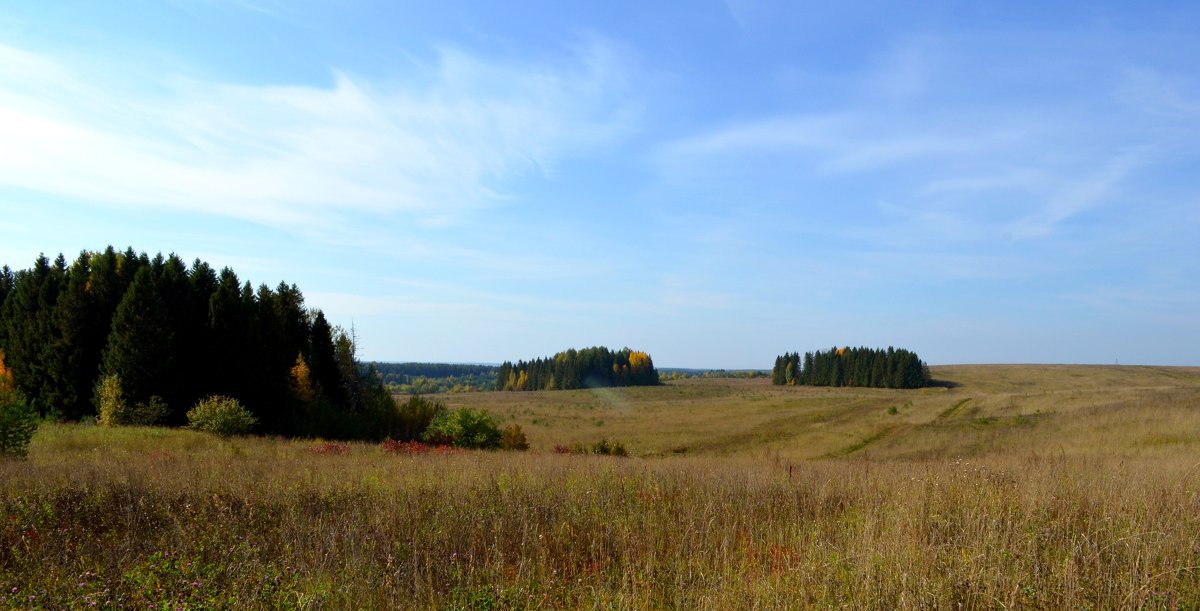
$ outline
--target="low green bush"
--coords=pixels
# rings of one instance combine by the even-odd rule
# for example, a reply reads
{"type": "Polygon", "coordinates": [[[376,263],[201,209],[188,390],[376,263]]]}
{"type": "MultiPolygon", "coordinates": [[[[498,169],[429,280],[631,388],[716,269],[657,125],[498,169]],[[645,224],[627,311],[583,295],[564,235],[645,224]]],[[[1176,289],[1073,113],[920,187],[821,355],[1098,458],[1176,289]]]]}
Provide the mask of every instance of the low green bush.
{"type": "Polygon", "coordinates": [[[255,425],[258,420],[235,399],[218,395],[214,395],[202,400],[187,413],[190,429],[211,433],[224,437],[245,434],[255,425]]]}
{"type": "Polygon", "coordinates": [[[422,437],[424,441],[439,445],[452,445],[457,447],[481,449],[495,449],[501,447],[502,435],[494,418],[484,409],[459,408],[455,410],[439,412],[432,420],[422,437]]]}

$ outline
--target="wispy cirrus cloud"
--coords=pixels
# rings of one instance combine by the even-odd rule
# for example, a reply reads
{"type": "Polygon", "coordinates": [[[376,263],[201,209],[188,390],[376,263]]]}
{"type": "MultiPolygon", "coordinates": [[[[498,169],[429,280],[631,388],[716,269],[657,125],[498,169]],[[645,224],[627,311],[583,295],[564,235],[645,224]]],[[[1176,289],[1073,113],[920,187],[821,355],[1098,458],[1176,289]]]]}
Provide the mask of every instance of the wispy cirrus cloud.
{"type": "MultiPolygon", "coordinates": [[[[794,192],[796,201],[835,200],[861,214],[860,221],[880,225],[899,219],[921,239],[965,235],[983,239],[1026,240],[1053,237],[1065,223],[1091,211],[1118,203],[1126,185],[1175,155],[1196,155],[1189,139],[1200,127],[1186,94],[1192,81],[1154,71],[1115,66],[1099,58],[1070,62],[1034,61],[1028,49],[1012,49],[1012,58],[996,59],[1002,50],[977,48],[969,39],[920,35],[859,70],[841,76],[842,101],[833,108],[769,113],[710,127],[663,144],[653,158],[664,184],[697,189],[727,198],[788,200],[779,193],[794,192]],[[880,217],[870,213],[878,200],[905,214],[880,217]],[[978,80],[979,90],[962,89],[961,83],[978,80]]],[[[852,233],[861,230],[861,222],[845,227],[852,233]]]]}
{"type": "Polygon", "coordinates": [[[115,73],[8,46],[0,46],[0,185],[116,205],[188,210],[228,216],[276,226],[311,227],[328,223],[342,213],[409,214],[436,222],[504,199],[507,182],[531,173],[551,173],[560,159],[601,147],[628,134],[638,119],[623,58],[601,40],[590,40],[558,62],[530,63],[481,58],[453,48],[442,48],[431,65],[412,64],[407,79],[370,79],[334,71],[328,85],[252,86],[169,74],[139,79],[112,78],[115,73]]]}

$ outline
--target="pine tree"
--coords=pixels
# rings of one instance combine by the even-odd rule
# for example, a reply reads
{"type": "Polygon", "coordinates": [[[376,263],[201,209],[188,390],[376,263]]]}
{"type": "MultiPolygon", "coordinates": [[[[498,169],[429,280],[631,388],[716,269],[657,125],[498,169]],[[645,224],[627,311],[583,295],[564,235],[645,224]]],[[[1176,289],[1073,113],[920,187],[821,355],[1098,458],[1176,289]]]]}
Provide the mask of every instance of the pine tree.
{"type": "MultiPolygon", "coordinates": [[[[2,311],[3,305],[9,293],[12,291],[15,280],[13,272],[7,264],[0,268],[0,311],[2,311]]],[[[0,342],[2,342],[2,336],[0,336],[0,342]]]]}
{"type": "Polygon", "coordinates": [[[772,371],[772,385],[781,385],[785,384],[786,380],[784,372],[784,356],[781,355],[776,357],[772,371]]]}
{"type": "Polygon", "coordinates": [[[52,390],[42,396],[51,411],[57,412],[66,420],[79,420],[94,413],[94,408],[91,400],[92,390],[99,370],[101,349],[100,345],[107,337],[110,320],[99,318],[91,289],[91,254],[84,252],[76,260],[67,273],[66,286],[59,296],[54,312],[55,338],[49,358],[53,363],[47,372],[52,390]]]}
{"type": "Polygon", "coordinates": [[[151,266],[141,266],[113,318],[111,330],[103,357],[102,376],[119,375],[126,398],[132,403],[147,403],[152,396],[161,396],[166,392],[165,383],[174,363],[175,350],[173,344],[174,333],[170,326],[165,304],[158,292],[157,282],[151,266]]]}
{"type": "Polygon", "coordinates": [[[38,257],[32,269],[15,273],[13,286],[4,302],[0,322],[4,327],[3,337],[4,343],[0,347],[6,354],[16,388],[36,404],[45,381],[46,369],[41,361],[53,339],[50,335],[52,309],[57,297],[57,279],[53,278],[49,260],[43,255],[38,257]]]}
{"type": "Polygon", "coordinates": [[[332,330],[322,311],[316,310],[311,327],[311,339],[309,355],[309,366],[319,394],[322,398],[338,406],[343,406],[345,401],[332,330]]]}
{"type": "Polygon", "coordinates": [[[223,268],[215,288],[208,301],[208,320],[206,340],[209,346],[210,360],[207,366],[212,378],[208,394],[216,394],[237,399],[253,412],[255,406],[245,404],[246,396],[243,383],[247,362],[248,326],[242,296],[242,287],[236,274],[229,268],[223,268]]]}

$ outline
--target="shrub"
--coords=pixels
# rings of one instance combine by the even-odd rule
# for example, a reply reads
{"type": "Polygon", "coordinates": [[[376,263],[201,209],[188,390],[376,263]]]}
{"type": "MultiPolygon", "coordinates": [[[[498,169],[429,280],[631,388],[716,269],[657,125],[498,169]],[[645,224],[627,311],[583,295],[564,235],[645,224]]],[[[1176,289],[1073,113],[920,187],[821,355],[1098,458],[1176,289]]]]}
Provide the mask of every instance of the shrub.
{"type": "Polygon", "coordinates": [[[500,447],[501,435],[494,418],[485,410],[481,409],[460,408],[452,411],[443,411],[437,414],[430,423],[423,436],[424,441],[438,445],[452,445],[457,447],[483,449],[494,449],[500,447]]]}
{"type": "Polygon", "coordinates": [[[624,457],[628,457],[629,454],[623,443],[615,441],[611,442],[604,438],[590,446],[577,442],[568,445],[557,444],[554,448],[555,453],[563,454],[584,455],[600,455],[624,457]]]}
{"type": "Polygon", "coordinates": [[[95,399],[98,410],[97,423],[103,426],[115,426],[121,424],[121,419],[128,410],[124,397],[119,375],[108,375],[98,381],[95,388],[95,399]]]}
{"type": "Polygon", "coordinates": [[[425,398],[418,394],[410,396],[405,402],[395,402],[394,413],[389,428],[388,434],[390,438],[406,441],[413,441],[421,439],[433,420],[440,414],[446,411],[444,404],[438,401],[425,398]]]}
{"type": "Polygon", "coordinates": [[[500,448],[506,450],[525,451],[529,449],[529,444],[523,431],[519,425],[513,424],[501,429],[500,448]]]}
{"type": "Polygon", "coordinates": [[[27,403],[22,395],[14,389],[8,388],[0,378],[0,457],[5,456],[23,457],[27,454],[28,446],[38,426],[37,414],[33,407],[27,403]]]}
{"type": "Polygon", "coordinates": [[[616,441],[610,442],[604,437],[599,441],[592,445],[592,454],[624,457],[628,456],[628,452],[622,443],[616,441]]]}
{"type": "Polygon", "coordinates": [[[98,381],[95,390],[95,399],[99,413],[96,421],[102,426],[153,425],[168,415],[170,409],[159,396],[152,396],[148,402],[130,405],[124,398],[120,377],[111,373],[98,381]]]}
{"type": "Polygon", "coordinates": [[[190,428],[219,435],[225,437],[247,433],[256,422],[256,418],[235,399],[218,395],[214,395],[200,401],[187,414],[190,428]]]}

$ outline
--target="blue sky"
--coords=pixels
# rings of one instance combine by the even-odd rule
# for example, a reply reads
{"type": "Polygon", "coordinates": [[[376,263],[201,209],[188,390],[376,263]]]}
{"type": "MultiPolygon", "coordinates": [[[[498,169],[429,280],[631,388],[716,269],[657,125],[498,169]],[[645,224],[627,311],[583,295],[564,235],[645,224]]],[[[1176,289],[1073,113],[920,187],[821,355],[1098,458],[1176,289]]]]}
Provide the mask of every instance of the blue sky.
{"type": "Polygon", "coordinates": [[[37,255],[126,246],[227,265],[255,284],[293,282],[335,322],[356,328],[365,359],[472,362],[527,358],[590,345],[646,349],[660,366],[769,367],[779,352],[852,345],[909,347],[931,363],[1026,362],[1200,364],[1200,37],[1200,8],[1186,3],[996,3],[618,2],[440,3],[175,0],[167,2],[27,2],[0,8],[0,262],[27,268],[37,255]]]}

